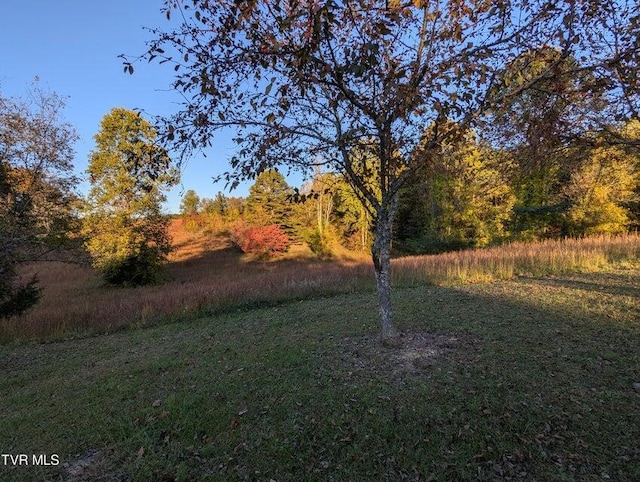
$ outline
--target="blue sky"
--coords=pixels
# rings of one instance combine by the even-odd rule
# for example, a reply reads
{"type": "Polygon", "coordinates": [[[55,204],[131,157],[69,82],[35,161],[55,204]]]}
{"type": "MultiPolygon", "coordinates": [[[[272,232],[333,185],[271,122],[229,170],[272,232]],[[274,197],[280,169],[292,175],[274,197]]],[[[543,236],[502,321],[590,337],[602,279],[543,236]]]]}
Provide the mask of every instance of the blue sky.
{"type": "MultiPolygon", "coordinates": [[[[124,74],[120,54],[138,55],[144,51],[146,41],[152,37],[142,26],[168,28],[170,24],[161,12],[162,0],[12,0],[3,2],[0,19],[0,89],[4,96],[26,97],[28,87],[37,75],[43,86],[68,98],[64,116],[76,129],[81,138],[76,145],[76,171],[81,174],[86,170],[89,153],[94,147],[93,137],[97,131],[102,118],[112,107],[140,108],[151,114],[167,115],[176,110],[175,97],[167,90],[171,80],[172,68],[152,64],[138,64],[134,75],[124,74]]],[[[224,183],[213,185],[212,177],[228,170],[228,162],[234,147],[230,140],[220,136],[214,139],[215,148],[207,152],[207,159],[194,157],[184,167],[181,185],[171,191],[168,196],[167,211],[177,212],[181,194],[188,189],[194,189],[202,197],[212,197],[224,188],[224,183]]],[[[247,185],[235,189],[232,195],[243,196],[247,194],[247,185]]],[[[85,181],[79,188],[83,194],[89,189],[85,181]]]]}

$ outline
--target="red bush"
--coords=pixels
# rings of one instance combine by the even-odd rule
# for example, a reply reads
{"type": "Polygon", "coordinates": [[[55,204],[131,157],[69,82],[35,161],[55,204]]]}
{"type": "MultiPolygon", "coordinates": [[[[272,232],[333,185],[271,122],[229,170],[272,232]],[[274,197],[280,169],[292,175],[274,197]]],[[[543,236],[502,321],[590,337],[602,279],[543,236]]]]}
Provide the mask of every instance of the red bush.
{"type": "Polygon", "coordinates": [[[290,243],[286,234],[279,225],[274,224],[266,226],[248,226],[243,223],[238,223],[232,230],[232,240],[243,252],[251,254],[268,256],[287,251],[290,243]]]}

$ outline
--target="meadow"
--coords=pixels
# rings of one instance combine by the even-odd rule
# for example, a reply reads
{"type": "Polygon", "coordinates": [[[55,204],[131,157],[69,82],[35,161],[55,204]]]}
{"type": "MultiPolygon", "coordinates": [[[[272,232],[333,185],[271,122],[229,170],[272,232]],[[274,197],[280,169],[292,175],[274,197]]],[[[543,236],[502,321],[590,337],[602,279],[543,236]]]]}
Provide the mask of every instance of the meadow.
{"type": "MultiPolygon", "coordinates": [[[[332,258],[320,259],[299,245],[286,255],[273,260],[254,259],[245,255],[230,245],[228,239],[186,230],[180,219],[172,223],[170,232],[175,250],[171,255],[166,275],[167,281],[161,285],[132,288],[107,287],[87,263],[40,262],[28,266],[24,273],[26,278],[36,273],[43,289],[41,302],[24,316],[0,323],[0,342],[53,339],[92,333],[106,333],[133,326],[138,327],[189,319],[195,316],[210,315],[337,294],[367,292],[375,289],[372,264],[369,254],[341,250],[332,258]]],[[[602,236],[583,239],[552,240],[534,243],[517,243],[493,248],[461,251],[431,256],[417,256],[398,258],[393,261],[394,286],[435,285],[486,282],[522,276],[540,276],[573,272],[596,272],[612,264],[636,259],[640,250],[640,237],[637,233],[614,237],[602,236]]]]}
{"type": "Polygon", "coordinates": [[[395,260],[395,318],[404,335],[395,349],[380,346],[371,268],[366,258],[345,257],[322,261],[301,253],[276,261],[248,260],[223,244],[184,232],[176,232],[177,250],[169,267],[172,278],[166,285],[132,290],[106,288],[82,266],[60,266],[55,289],[48,287],[40,309],[2,329],[6,343],[0,346],[2,427],[0,442],[1,453],[57,455],[61,463],[53,466],[0,466],[0,480],[131,481],[252,480],[259,481],[400,480],[423,481],[481,480],[640,481],[640,394],[635,384],[640,382],[640,242],[637,236],[560,241],[395,260]]]}

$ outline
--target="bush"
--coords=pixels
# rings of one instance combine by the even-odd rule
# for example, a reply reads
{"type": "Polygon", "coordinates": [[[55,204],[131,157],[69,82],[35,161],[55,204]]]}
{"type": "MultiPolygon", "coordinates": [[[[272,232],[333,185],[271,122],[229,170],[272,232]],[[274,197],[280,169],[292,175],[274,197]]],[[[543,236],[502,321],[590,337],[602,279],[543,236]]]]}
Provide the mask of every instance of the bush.
{"type": "Polygon", "coordinates": [[[38,302],[41,294],[41,290],[37,285],[38,281],[35,275],[25,284],[14,284],[7,282],[0,283],[0,319],[4,318],[7,319],[14,316],[18,316],[22,314],[38,302]]]}
{"type": "Polygon", "coordinates": [[[336,236],[331,231],[326,229],[323,233],[317,228],[316,228],[304,236],[304,239],[313,253],[319,256],[329,257],[333,254],[332,247],[337,243],[336,236]]]}
{"type": "Polygon", "coordinates": [[[270,256],[287,251],[290,244],[288,237],[279,225],[275,224],[264,226],[252,226],[242,223],[238,223],[231,230],[232,241],[245,253],[261,256],[270,256]]]}
{"type": "Polygon", "coordinates": [[[121,286],[138,286],[154,284],[160,281],[161,275],[161,264],[164,258],[158,250],[143,244],[137,252],[124,258],[111,261],[101,269],[103,279],[111,284],[121,286]]]}
{"type": "Polygon", "coordinates": [[[198,215],[190,215],[192,216],[187,216],[182,219],[182,223],[184,226],[186,231],[192,232],[200,230],[204,226],[204,221],[202,217],[198,215]]]}

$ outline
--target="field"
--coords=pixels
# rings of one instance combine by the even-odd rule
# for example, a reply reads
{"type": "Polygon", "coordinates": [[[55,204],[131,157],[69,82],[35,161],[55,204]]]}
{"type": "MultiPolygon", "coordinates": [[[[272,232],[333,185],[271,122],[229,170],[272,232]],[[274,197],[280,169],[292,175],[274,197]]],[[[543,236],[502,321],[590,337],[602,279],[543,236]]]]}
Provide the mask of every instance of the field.
{"type": "Polygon", "coordinates": [[[396,261],[394,302],[397,322],[404,335],[397,348],[382,348],[377,339],[377,315],[370,268],[365,259],[316,260],[304,256],[272,262],[246,260],[225,246],[209,245],[184,233],[170,270],[174,279],[163,287],[128,290],[104,290],[90,272],[76,266],[56,289],[73,284],[87,290],[65,303],[44,299],[59,321],[40,329],[46,315],[31,314],[26,327],[3,327],[4,339],[55,338],[47,342],[8,341],[0,347],[2,424],[0,450],[4,454],[54,454],[61,464],[50,466],[0,465],[0,480],[138,481],[241,480],[271,481],[450,480],[640,480],[640,394],[634,384],[640,382],[640,271],[637,237],[507,247],[500,250],[396,261]],[[73,310],[83,303],[83,324],[74,325],[73,310]],[[109,313],[93,320],[107,305],[109,313]]]}
{"type": "MultiPolygon", "coordinates": [[[[343,250],[331,259],[318,259],[309,251],[297,246],[285,258],[269,261],[247,258],[225,240],[187,231],[180,220],[175,220],[170,228],[175,250],[171,255],[164,284],[136,289],[107,287],[86,262],[78,264],[43,262],[28,266],[24,273],[26,278],[36,273],[44,288],[41,302],[24,316],[0,324],[0,342],[67,338],[76,334],[84,336],[88,333],[107,333],[130,327],[139,327],[190,319],[199,316],[223,314],[254,307],[269,306],[337,294],[371,292],[375,286],[370,255],[343,250]]],[[[398,258],[393,263],[394,284],[398,287],[486,282],[512,278],[519,275],[532,276],[576,272],[597,272],[613,264],[637,259],[640,252],[640,234],[613,237],[597,237],[579,240],[550,241],[532,244],[521,243],[489,249],[464,251],[432,256],[398,258]]]]}

